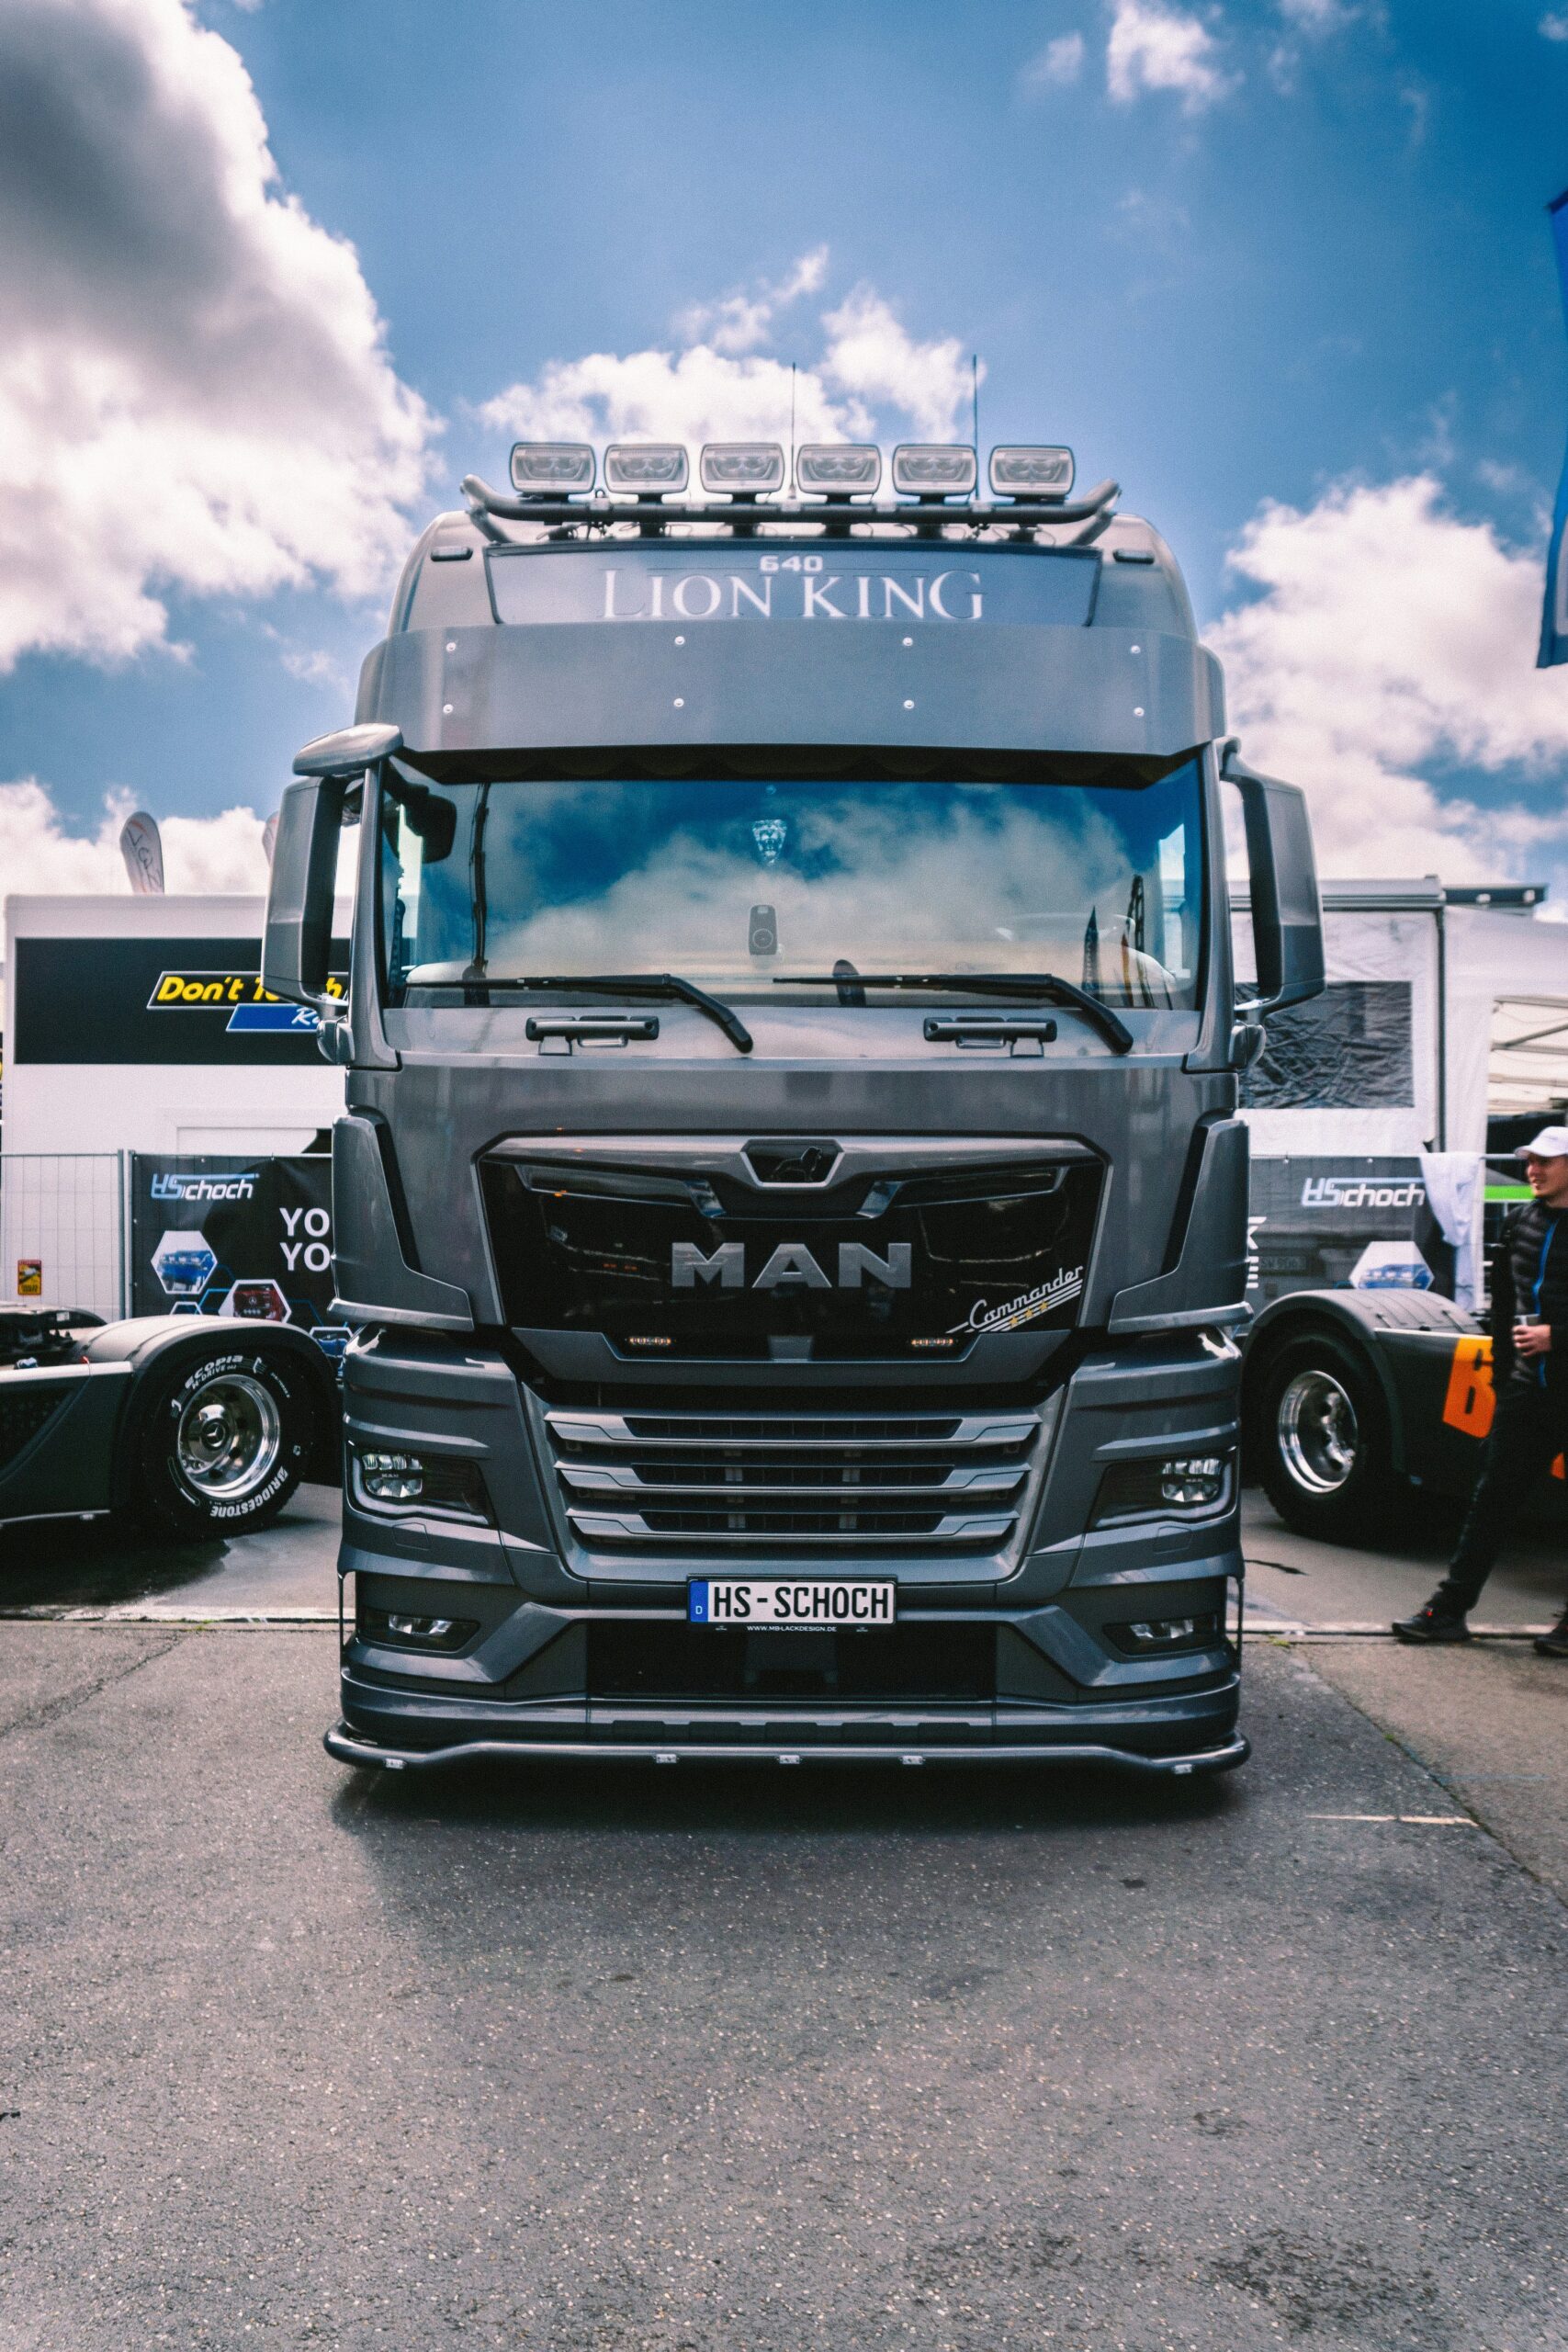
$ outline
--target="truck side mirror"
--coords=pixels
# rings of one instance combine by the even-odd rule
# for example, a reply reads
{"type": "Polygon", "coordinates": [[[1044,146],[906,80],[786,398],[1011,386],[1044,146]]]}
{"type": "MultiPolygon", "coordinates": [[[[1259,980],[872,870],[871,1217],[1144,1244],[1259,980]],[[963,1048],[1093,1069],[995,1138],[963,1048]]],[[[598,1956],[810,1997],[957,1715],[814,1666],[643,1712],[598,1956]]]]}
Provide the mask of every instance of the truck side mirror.
{"type": "Polygon", "coordinates": [[[328,993],[338,845],[350,786],[371,765],[401,749],[401,731],[386,724],[355,726],[313,741],[298,753],[293,764],[299,780],[284,792],[273,856],[263,956],[263,985],[273,994],[312,1007],[335,1021],[343,1008],[328,993]]]}
{"type": "Polygon", "coordinates": [[[283,796],[270,879],[263,956],[263,987],[277,996],[323,1011],[327,1001],[337,859],[346,782],[341,778],[322,778],[289,785],[283,796]]]}
{"type": "Polygon", "coordinates": [[[1252,1021],[1318,995],[1325,983],[1321,908],[1313,839],[1304,794],[1299,788],[1249,770],[1240,760],[1235,741],[1226,743],[1220,774],[1240,791],[1246,829],[1258,997],[1244,1009],[1252,1021]]]}

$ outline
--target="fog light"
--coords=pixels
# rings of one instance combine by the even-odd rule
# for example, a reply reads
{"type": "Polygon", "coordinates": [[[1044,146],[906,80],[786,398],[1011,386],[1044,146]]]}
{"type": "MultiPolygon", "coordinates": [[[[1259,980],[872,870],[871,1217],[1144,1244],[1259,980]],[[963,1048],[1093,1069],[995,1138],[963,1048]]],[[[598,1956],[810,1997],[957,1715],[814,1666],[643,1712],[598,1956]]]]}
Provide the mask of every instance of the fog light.
{"type": "Polygon", "coordinates": [[[461,1648],[479,1630],[477,1621],[360,1608],[355,1628],[362,1638],[385,1644],[450,1652],[461,1648]]]}
{"type": "Polygon", "coordinates": [[[1114,1464],[1103,1476],[1092,1522],[1096,1526],[1134,1519],[1181,1513],[1211,1513],[1225,1506],[1231,1498],[1234,1453],[1162,1458],[1156,1456],[1114,1464]]]}
{"type": "Polygon", "coordinates": [[[373,1498],[383,1501],[405,1501],[418,1498],[423,1491],[423,1469],[419,1457],[408,1453],[368,1452],[357,1456],[364,1490],[373,1498]]]}
{"type": "Polygon", "coordinates": [[[1123,1652],[1136,1653],[1192,1651],[1213,1645],[1220,1639],[1220,1618],[1215,1612],[1163,1620],[1140,1621],[1105,1626],[1106,1635],[1123,1652]]]}

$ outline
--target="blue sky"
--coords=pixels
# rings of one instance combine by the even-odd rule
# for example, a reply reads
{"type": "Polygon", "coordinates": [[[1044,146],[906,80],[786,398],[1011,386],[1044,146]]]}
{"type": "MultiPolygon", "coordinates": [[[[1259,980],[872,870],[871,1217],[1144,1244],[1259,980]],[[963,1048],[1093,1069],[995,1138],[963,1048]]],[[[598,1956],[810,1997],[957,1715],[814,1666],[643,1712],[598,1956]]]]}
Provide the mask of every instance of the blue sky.
{"type": "Polygon", "coordinates": [[[971,350],[983,357],[982,439],[1067,439],[1085,480],[1111,472],[1173,542],[1229,673],[1247,745],[1308,786],[1331,868],[1550,874],[1568,899],[1568,674],[1531,673],[1540,561],[1568,413],[1568,354],[1543,206],[1568,178],[1568,10],[1506,0],[946,1],[571,0],[9,0],[0,57],[37,132],[0,172],[1,277],[23,321],[0,390],[25,424],[0,461],[0,536],[14,554],[12,595],[0,599],[0,845],[10,888],[104,874],[106,795],[200,823],[171,831],[192,878],[243,876],[299,741],[344,718],[400,544],[471,468],[502,479],[512,425],[761,429],[793,359],[826,419],[870,421],[886,444],[951,410],[971,350]]]}

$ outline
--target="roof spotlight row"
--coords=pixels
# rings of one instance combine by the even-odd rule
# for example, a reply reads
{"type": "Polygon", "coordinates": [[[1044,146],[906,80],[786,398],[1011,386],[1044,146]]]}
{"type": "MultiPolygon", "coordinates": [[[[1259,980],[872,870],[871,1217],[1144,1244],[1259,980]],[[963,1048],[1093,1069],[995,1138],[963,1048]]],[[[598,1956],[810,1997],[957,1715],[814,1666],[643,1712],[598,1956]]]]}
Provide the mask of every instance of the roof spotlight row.
{"type": "MultiPolygon", "coordinates": [[[[558,499],[593,492],[597,472],[595,452],[590,445],[521,441],[511,451],[511,478],[515,491],[525,496],[558,499]]],[[[891,470],[895,492],[923,500],[973,496],[977,483],[977,452],[967,445],[903,444],[894,450],[891,470]]],[[[990,491],[998,499],[1064,502],[1072,491],[1075,470],[1074,452],[1064,447],[1011,447],[992,449],[988,469],[990,491]]],[[[795,451],[795,487],[799,492],[840,498],[874,495],[881,484],[882,455],[876,445],[807,444],[795,451]]],[[[784,489],[787,465],[783,446],[761,441],[705,444],[700,453],[699,476],[703,491],[751,498],[784,489]]],[[[648,442],[611,444],[604,453],[603,483],[606,493],[659,496],[680,493],[689,486],[690,465],[687,448],[682,444],[648,442]]]]}

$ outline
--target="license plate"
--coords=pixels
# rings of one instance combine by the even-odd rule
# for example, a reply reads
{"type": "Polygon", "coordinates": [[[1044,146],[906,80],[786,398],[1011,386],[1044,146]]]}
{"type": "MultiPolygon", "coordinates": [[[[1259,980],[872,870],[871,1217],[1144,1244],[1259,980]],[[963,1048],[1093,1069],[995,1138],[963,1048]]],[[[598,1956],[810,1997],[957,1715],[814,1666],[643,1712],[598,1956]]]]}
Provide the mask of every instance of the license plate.
{"type": "Polygon", "coordinates": [[[896,1618],[897,1584],[894,1579],[729,1579],[693,1580],[688,1583],[688,1622],[722,1628],[795,1630],[890,1626],[896,1618]]]}

